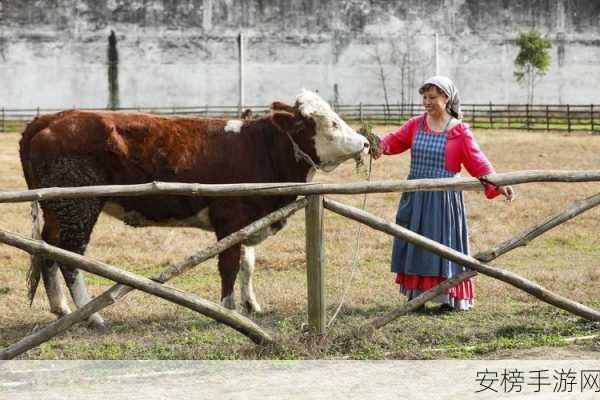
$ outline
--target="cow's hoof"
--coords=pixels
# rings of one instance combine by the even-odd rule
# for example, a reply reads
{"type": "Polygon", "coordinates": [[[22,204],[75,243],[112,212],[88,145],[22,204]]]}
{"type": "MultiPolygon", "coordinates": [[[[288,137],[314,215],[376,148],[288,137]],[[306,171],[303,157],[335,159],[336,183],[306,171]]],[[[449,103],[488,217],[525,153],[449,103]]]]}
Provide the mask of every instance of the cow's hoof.
{"type": "Polygon", "coordinates": [[[221,304],[224,307],[231,310],[235,310],[236,308],[235,298],[232,294],[231,296],[228,296],[222,299],[221,304]]]}
{"type": "Polygon", "coordinates": [[[105,322],[94,321],[90,321],[89,323],[89,327],[97,333],[102,335],[107,333],[108,331],[108,327],[105,322]]]}
{"type": "Polygon", "coordinates": [[[256,314],[261,313],[262,310],[259,304],[255,301],[245,301],[243,304],[243,308],[245,313],[248,314],[256,314]]]}
{"type": "Polygon", "coordinates": [[[93,330],[100,334],[105,334],[108,330],[107,326],[103,318],[98,314],[96,313],[91,315],[88,319],[89,325],[93,330]]]}

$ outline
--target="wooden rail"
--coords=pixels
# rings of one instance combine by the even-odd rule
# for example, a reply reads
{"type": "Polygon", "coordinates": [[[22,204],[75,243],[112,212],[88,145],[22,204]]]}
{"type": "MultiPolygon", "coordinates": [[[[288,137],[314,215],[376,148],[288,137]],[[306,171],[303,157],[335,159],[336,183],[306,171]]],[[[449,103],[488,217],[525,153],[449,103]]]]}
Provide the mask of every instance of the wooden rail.
{"type": "MultiPolygon", "coordinates": [[[[306,216],[307,269],[309,301],[309,320],[312,332],[320,335],[325,332],[325,307],[323,239],[323,207],[382,231],[401,238],[456,262],[515,286],[551,304],[588,319],[600,320],[600,312],[551,292],[544,288],[515,274],[483,263],[528,242],[550,229],[600,204],[600,194],[576,203],[560,214],[551,217],[515,238],[500,244],[475,258],[460,253],[384,220],[323,197],[325,193],[346,194],[411,191],[462,190],[482,190],[481,184],[473,178],[449,178],[400,181],[337,183],[307,183],[210,185],[157,182],[142,185],[63,188],[52,188],[18,192],[0,192],[0,202],[42,201],[63,198],[133,196],[156,194],[203,196],[309,195],[276,211],[148,279],[48,245],[42,242],[22,238],[0,229],[0,241],[65,263],[120,282],[85,306],[53,322],[0,352],[0,359],[12,358],[48,340],[105,307],[112,304],[135,288],[140,289],[193,309],[229,325],[248,336],[257,343],[273,343],[270,335],[251,321],[239,318],[195,296],[183,295],[161,284],[214,256],[258,231],[308,205],[306,216]]],[[[520,184],[530,182],[600,182],[600,170],[580,171],[553,171],[522,171],[493,175],[489,179],[497,185],[520,184]]],[[[442,291],[475,274],[473,270],[450,279],[428,292],[424,293],[395,312],[369,324],[371,330],[382,326],[442,291]]]]}
{"type": "MultiPolygon", "coordinates": [[[[64,188],[49,188],[21,191],[8,191],[0,192],[0,203],[75,198],[136,196],[155,195],[208,196],[212,197],[225,196],[278,196],[328,194],[351,194],[418,191],[475,190],[482,190],[482,184],[475,178],[458,177],[452,178],[393,181],[354,182],[346,183],[263,183],[241,184],[204,184],[160,182],[132,185],[87,186],[64,188]]],[[[600,170],[576,171],[550,170],[530,170],[496,174],[489,177],[489,181],[497,185],[512,185],[535,182],[589,182],[600,181],[600,170]]]]}

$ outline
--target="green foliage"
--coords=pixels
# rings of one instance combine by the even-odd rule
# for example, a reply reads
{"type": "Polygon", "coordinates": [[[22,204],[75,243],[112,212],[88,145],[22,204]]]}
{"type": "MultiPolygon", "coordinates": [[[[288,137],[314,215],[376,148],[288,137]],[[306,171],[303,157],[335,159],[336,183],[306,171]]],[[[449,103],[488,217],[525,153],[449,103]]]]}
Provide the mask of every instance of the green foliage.
{"type": "MultiPolygon", "coordinates": [[[[369,154],[370,157],[378,151],[380,143],[380,138],[372,130],[373,126],[365,122],[357,132],[362,135],[366,138],[370,145],[369,154]]],[[[355,159],[356,165],[356,171],[358,175],[365,171],[365,165],[363,159],[359,157],[355,159]]]]}
{"type": "Polygon", "coordinates": [[[542,37],[539,32],[532,31],[520,34],[517,40],[520,50],[515,60],[516,69],[515,76],[519,82],[526,77],[527,70],[533,69],[537,75],[545,75],[549,69],[550,63],[550,57],[548,50],[552,48],[552,43],[548,38],[542,37]]]}
{"type": "Polygon", "coordinates": [[[372,154],[376,153],[378,151],[380,143],[380,137],[373,132],[372,125],[368,124],[363,124],[361,128],[358,131],[358,133],[364,136],[368,140],[370,147],[369,153],[372,154]]]}
{"type": "Polygon", "coordinates": [[[550,66],[550,56],[549,51],[552,47],[552,42],[547,38],[542,36],[539,32],[532,31],[519,34],[517,41],[519,48],[519,52],[514,62],[516,67],[514,74],[517,82],[526,84],[528,89],[528,102],[532,104],[536,78],[540,78],[546,74],[550,66]]]}

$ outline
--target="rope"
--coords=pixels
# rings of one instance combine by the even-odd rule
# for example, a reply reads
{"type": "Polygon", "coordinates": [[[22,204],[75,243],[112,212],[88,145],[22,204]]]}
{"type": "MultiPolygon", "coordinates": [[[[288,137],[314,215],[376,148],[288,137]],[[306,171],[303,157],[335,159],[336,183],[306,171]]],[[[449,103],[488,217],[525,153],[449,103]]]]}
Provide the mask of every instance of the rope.
{"type": "MultiPolygon", "coordinates": [[[[339,304],[334,314],[326,326],[327,329],[332,325],[343,306],[346,296],[351,286],[355,272],[358,266],[359,241],[362,228],[362,224],[358,224],[355,246],[353,252],[353,260],[350,277],[345,287],[339,304]]],[[[295,141],[290,133],[286,129],[286,133],[293,147],[295,160],[299,162],[301,158],[317,171],[321,169],[312,159],[307,153],[305,153],[295,141]]],[[[364,136],[368,139],[372,149],[379,146],[379,137],[369,132],[369,127],[364,127],[364,136]]],[[[367,178],[367,182],[371,180],[372,164],[373,157],[370,153],[367,178]]],[[[366,203],[367,195],[366,191],[363,195],[363,199],[361,208],[364,212],[366,209],[366,203]]]]}
{"type": "Polygon", "coordinates": [[[313,168],[319,172],[320,168],[312,159],[308,154],[303,151],[300,147],[293,139],[290,133],[286,131],[288,130],[285,131],[290,140],[293,147],[295,159],[298,161],[302,159],[306,162],[313,168]]]}
{"type": "MultiPolygon", "coordinates": [[[[351,270],[350,277],[347,282],[341,296],[340,302],[334,314],[331,318],[327,324],[326,328],[328,329],[332,326],[338,315],[345,301],[346,296],[352,284],[354,276],[358,266],[358,258],[360,239],[361,232],[363,224],[359,223],[358,225],[355,244],[354,246],[352,259],[353,259],[351,270]]],[[[370,155],[368,168],[367,181],[371,181],[372,163],[373,157],[370,155]]],[[[363,198],[361,208],[364,211],[366,211],[366,207],[367,193],[363,193],[363,198]]]]}

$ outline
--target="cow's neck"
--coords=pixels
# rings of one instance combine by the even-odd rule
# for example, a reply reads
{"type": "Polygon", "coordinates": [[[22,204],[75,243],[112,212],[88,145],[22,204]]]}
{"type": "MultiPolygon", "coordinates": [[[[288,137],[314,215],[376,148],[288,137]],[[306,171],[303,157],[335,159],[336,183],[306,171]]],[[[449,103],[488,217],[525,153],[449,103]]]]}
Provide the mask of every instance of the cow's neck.
{"type": "Polygon", "coordinates": [[[296,157],[291,140],[285,133],[275,130],[270,134],[274,144],[271,147],[271,156],[277,176],[277,180],[283,182],[305,182],[312,179],[314,169],[303,159],[296,160],[296,157]]]}

